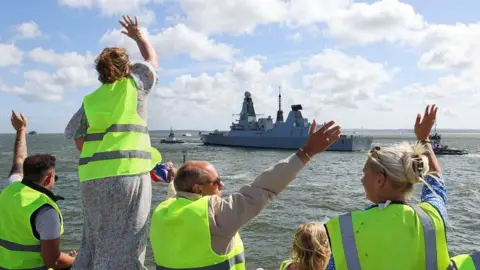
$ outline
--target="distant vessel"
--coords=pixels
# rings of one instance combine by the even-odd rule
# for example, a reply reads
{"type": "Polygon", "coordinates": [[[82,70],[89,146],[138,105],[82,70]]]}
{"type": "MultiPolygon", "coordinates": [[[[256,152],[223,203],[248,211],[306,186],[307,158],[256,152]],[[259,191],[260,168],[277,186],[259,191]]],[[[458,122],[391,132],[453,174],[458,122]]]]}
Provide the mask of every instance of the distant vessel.
{"type": "Polygon", "coordinates": [[[183,143],[185,142],[176,138],[174,133],[172,129],[171,129],[168,137],[163,139],[161,139],[160,143],[172,144],[176,144],[183,143]]]}
{"type": "Polygon", "coordinates": [[[469,153],[465,150],[461,149],[453,149],[448,147],[448,145],[444,144],[441,143],[441,135],[437,133],[436,128],[436,122],[435,125],[434,134],[429,136],[434,152],[437,155],[465,155],[469,153]]]}
{"type": "MultiPolygon", "coordinates": [[[[199,134],[204,145],[212,145],[238,147],[269,148],[276,149],[297,149],[301,147],[306,143],[311,125],[307,118],[303,118],[301,113],[302,107],[300,104],[292,106],[286,121],[283,120],[283,112],[281,108],[281,93],[279,93],[279,107],[275,124],[271,117],[257,119],[254,108],[251,93],[246,91],[244,95],[244,99],[239,121],[230,125],[230,131],[226,132],[221,132],[217,130],[208,134],[199,134]]],[[[369,136],[357,135],[341,135],[342,137],[329,147],[326,151],[355,151],[370,150],[372,145],[373,138],[369,136]]]]}
{"type": "Polygon", "coordinates": [[[28,132],[28,135],[37,135],[37,132],[35,131],[32,131],[28,132]]]}
{"type": "Polygon", "coordinates": [[[182,135],[182,136],[187,137],[189,137],[193,136],[189,133],[185,133],[183,134],[182,135]]]}

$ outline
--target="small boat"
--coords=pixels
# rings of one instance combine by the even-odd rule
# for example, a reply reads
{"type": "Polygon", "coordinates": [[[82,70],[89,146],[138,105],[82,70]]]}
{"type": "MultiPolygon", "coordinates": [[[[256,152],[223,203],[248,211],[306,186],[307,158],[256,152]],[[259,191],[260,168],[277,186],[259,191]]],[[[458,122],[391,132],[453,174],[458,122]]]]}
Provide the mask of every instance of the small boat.
{"type": "Polygon", "coordinates": [[[178,144],[183,143],[185,142],[176,138],[174,133],[172,129],[171,129],[168,137],[161,139],[160,143],[171,144],[178,144]]]}
{"type": "Polygon", "coordinates": [[[193,136],[189,133],[185,133],[181,135],[184,137],[189,137],[193,136]]]}
{"type": "Polygon", "coordinates": [[[449,146],[441,143],[441,135],[436,132],[436,123],[435,125],[435,129],[434,134],[429,136],[434,152],[437,155],[465,155],[469,152],[463,149],[457,149],[449,148],[449,146]]]}
{"type": "Polygon", "coordinates": [[[37,132],[35,131],[32,131],[28,132],[28,135],[37,135],[37,132]]]}

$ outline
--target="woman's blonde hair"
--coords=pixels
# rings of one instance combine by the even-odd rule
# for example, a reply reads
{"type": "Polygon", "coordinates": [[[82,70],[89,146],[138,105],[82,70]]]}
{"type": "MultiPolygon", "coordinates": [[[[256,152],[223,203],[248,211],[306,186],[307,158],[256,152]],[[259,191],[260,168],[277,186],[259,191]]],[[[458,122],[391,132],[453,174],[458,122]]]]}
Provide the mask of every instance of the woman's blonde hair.
{"type": "Polygon", "coordinates": [[[429,151],[424,145],[416,144],[412,146],[406,142],[404,142],[396,146],[388,147],[376,147],[369,153],[366,165],[367,168],[379,173],[383,173],[391,179],[394,187],[410,195],[413,189],[413,185],[419,183],[425,183],[430,189],[431,187],[425,182],[424,178],[430,174],[433,178],[437,179],[430,170],[429,165],[429,159],[425,154],[429,151]]]}
{"type": "Polygon", "coordinates": [[[100,54],[95,61],[95,67],[98,73],[98,77],[99,81],[103,84],[112,83],[129,75],[131,69],[131,65],[128,53],[125,49],[116,47],[110,47],[104,49],[100,54]]]}
{"type": "Polygon", "coordinates": [[[294,238],[292,252],[292,263],[296,266],[295,270],[321,270],[325,269],[330,259],[330,246],[327,233],[322,223],[316,222],[311,222],[309,223],[301,224],[297,229],[294,238]]]}

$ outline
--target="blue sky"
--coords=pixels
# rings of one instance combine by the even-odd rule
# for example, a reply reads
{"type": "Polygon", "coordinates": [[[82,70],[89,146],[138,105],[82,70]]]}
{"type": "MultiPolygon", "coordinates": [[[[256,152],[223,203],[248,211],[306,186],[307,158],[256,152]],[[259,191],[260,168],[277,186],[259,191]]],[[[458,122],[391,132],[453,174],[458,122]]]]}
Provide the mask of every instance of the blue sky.
{"type": "Polygon", "coordinates": [[[177,0],[106,0],[52,0],[48,1],[6,1],[2,6],[7,12],[0,17],[0,53],[4,56],[0,61],[0,133],[13,132],[8,119],[12,109],[25,114],[29,120],[30,128],[42,132],[62,132],[69,119],[80,106],[83,96],[99,86],[92,66],[94,58],[106,46],[118,45],[126,47],[134,60],[142,61],[134,44],[118,33],[121,14],[139,15],[141,22],[160,58],[159,82],[149,97],[149,129],[227,129],[233,119],[231,114],[239,112],[244,90],[252,92],[257,112],[275,115],[278,86],[282,87],[285,111],[293,104],[301,103],[304,108],[304,116],[322,121],[333,119],[346,128],[411,128],[416,112],[421,112],[428,102],[440,105],[439,126],[443,128],[480,128],[477,120],[480,82],[475,75],[480,69],[478,8],[479,4],[473,1],[402,1],[392,0],[370,1],[330,0],[177,0]]]}

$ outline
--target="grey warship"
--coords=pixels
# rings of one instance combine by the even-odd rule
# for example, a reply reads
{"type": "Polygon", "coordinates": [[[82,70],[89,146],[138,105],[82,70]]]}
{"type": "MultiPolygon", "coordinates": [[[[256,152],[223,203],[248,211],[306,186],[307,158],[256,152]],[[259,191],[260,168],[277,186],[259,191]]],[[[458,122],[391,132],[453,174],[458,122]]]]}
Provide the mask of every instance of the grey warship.
{"type": "MultiPolygon", "coordinates": [[[[250,92],[246,91],[244,97],[242,108],[239,119],[236,123],[232,123],[228,132],[221,132],[217,130],[207,134],[200,133],[200,138],[204,145],[211,145],[235,147],[263,148],[274,149],[297,149],[301,147],[306,143],[311,125],[307,118],[303,118],[301,111],[303,109],[300,104],[292,105],[286,121],[283,120],[283,112],[281,106],[281,93],[279,93],[278,99],[279,107],[275,124],[271,116],[257,119],[251,94],[250,92]]],[[[373,137],[360,135],[341,135],[341,138],[329,147],[326,151],[357,151],[370,150],[372,146],[373,137]]]]}

